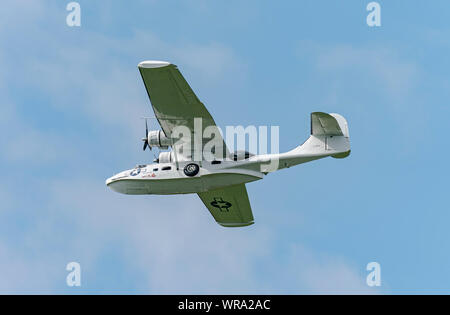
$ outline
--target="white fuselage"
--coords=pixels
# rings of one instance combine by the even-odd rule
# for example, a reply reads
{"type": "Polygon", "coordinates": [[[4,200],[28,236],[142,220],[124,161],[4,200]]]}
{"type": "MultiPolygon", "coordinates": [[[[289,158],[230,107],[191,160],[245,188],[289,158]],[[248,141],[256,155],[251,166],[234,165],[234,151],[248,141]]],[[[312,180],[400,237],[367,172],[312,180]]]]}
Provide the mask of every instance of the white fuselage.
{"type": "Polygon", "coordinates": [[[144,165],[138,166],[133,169],[124,171],[106,180],[106,184],[114,191],[125,194],[159,194],[163,195],[170,194],[182,194],[203,192],[239,184],[255,181],[263,178],[264,174],[254,168],[254,163],[247,163],[236,161],[223,161],[219,164],[213,164],[209,162],[203,161],[197,163],[200,167],[199,173],[192,177],[185,175],[183,169],[187,163],[161,163],[144,165]],[[250,164],[253,166],[248,168],[245,167],[250,164]]]}
{"type": "Polygon", "coordinates": [[[138,166],[133,169],[124,171],[106,180],[106,184],[115,191],[126,194],[181,194],[205,192],[229,186],[247,183],[262,179],[265,174],[285,168],[330,156],[337,158],[342,158],[350,155],[350,149],[348,137],[318,136],[311,136],[304,144],[288,152],[279,154],[255,155],[245,159],[236,161],[230,160],[211,162],[206,161],[196,162],[188,161],[169,163],[161,163],[138,166]],[[191,177],[184,174],[184,167],[190,163],[196,163],[200,168],[198,174],[191,177]]]}

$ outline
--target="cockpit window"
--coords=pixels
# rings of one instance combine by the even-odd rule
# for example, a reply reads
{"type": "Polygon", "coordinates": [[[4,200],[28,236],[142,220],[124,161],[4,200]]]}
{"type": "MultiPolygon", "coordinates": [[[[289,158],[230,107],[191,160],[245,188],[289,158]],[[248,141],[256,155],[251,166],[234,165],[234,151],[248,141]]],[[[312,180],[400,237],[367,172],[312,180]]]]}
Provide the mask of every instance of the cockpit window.
{"type": "Polygon", "coordinates": [[[238,151],[234,153],[233,153],[231,157],[232,157],[233,161],[244,160],[248,159],[252,156],[254,156],[254,154],[250,153],[247,151],[238,151]]]}

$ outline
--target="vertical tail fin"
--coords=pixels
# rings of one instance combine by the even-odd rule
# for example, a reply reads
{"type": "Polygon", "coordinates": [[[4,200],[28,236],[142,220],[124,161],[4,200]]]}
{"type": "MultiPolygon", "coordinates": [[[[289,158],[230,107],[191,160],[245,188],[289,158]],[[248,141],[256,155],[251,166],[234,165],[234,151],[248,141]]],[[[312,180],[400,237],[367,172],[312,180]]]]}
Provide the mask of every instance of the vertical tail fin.
{"type": "Polygon", "coordinates": [[[337,158],[344,158],[349,155],[351,150],[350,146],[349,135],[349,131],[348,124],[346,120],[342,115],[334,113],[327,114],[325,113],[316,112],[311,114],[311,125],[313,125],[314,117],[316,117],[320,124],[324,124],[327,126],[332,126],[331,129],[341,130],[334,136],[333,132],[323,134],[326,136],[327,144],[329,148],[341,152],[337,154],[331,156],[337,158]],[[328,119],[327,123],[324,122],[328,119]]]}
{"type": "Polygon", "coordinates": [[[311,113],[311,136],[304,144],[293,150],[301,153],[308,154],[331,156],[335,158],[343,158],[348,156],[350,152],[349,130],[347,121],[343,116],[334,113],[330,114],[319,112],[311,113]]]}

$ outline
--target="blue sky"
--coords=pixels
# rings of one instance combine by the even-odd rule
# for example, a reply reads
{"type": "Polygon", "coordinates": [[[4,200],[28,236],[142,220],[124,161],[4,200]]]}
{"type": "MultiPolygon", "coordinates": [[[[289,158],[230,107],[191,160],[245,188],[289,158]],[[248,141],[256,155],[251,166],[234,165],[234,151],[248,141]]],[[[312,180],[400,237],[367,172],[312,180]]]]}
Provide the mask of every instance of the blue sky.
{"type": "Polygon", "coordinates": [[[382,27],[370,29],[366,23],[366,1],[149,1],[81,1],[82,27],[72,29],[65,24],[67,1],[3,1],[0,13],[0,162],[3,179],[0,183],[0,292],[29,293],[129,292],[133,293],[446,293],[450,287],[449,213],[447,205],[448,149],[447,142],[450,89],[448,2],[381,1],[382,27]],[[175,62],[219,125],[280,125],[280,151],[286,151],[302,143],[309,134],[309,113],[315,111],[338,112],[349,121],[352,149],[351,157],[343,160],[325,159],[278,172],[247,186],[257,224],[243,229],[223,229],[215,223],[197,196],[123,196],[108,190],[103,181],[114,173],[151,160],[154,156],[141,150],[143,127],[140,117],[153,114],[136,65],[147,58],[175,62]],[[67,288],[65,265],[74,260],[82,266],[82,287],[67,288]],[[372,261],[381,263],[382,287],[370,289],[366,284],[366,264],[372,261]]]}

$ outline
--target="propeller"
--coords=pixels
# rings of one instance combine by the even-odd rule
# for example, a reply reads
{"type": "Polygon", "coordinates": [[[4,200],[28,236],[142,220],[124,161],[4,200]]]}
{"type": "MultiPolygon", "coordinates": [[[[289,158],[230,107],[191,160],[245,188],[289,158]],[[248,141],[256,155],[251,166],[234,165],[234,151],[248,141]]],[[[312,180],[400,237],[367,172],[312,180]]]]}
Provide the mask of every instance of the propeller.
{"type": "Polygon", "coordinates": [[[142,138],[142,142],[143,140],[144,142],[143,150],[145,151],[147,147],[149,147],[151,151],[151,147],[149,146],[148,139],[148,130],[147,119],[145,120],[146,130],[146,134],[145,138],[142,138]]]}

